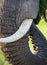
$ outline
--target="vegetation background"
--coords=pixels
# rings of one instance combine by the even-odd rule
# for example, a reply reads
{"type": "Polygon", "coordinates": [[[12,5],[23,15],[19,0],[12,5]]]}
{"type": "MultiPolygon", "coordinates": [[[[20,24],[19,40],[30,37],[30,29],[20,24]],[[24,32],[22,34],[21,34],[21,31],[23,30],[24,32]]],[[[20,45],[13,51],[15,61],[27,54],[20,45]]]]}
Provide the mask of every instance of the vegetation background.
{"type": "MultiPolygon", "coordinates": [[[[41,18],[38,25],[36,25],[43,34],[47,40],[47,32],[46,34],[47,30],[47,24],[46,20],[43,19],[45,18],[41,18]],[[45,29],[42,28],[45,27],[45,29]],[[43,23],[43,24],[42,25],[42,23],[43,23]]],[[[40,9],[39,14],[43,15],[45,12],[45,17],[47,20],[47,0],[40,0],[40,9]]],[[[0,48],[0,65],[11,65],[13,64],[9,64],[4,55],[2,51],[1,50],[0,48]]]]}

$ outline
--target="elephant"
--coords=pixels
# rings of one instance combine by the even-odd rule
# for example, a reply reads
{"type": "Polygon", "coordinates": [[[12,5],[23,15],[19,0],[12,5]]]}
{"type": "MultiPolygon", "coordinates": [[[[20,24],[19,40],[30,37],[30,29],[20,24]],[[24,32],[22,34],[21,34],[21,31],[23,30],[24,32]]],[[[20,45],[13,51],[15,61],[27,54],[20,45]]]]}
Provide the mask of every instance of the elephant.
{"type": "Polygon", "coordinates": [[[34,18],[35,20],[38,14],[39,8],[39,0],[0,0],[0,33],[4,36],[1,36],[6,38],[0,38],[0,43],[2,46],[2,48],[1,48],[5,55],[5,56],[9,62],[10,63],[12,63],[12,65],[46,65],[47,63],[47,52],[46,54],[47,50],[47,41],[43,35],[36,26],[34,22],[33,23],[34,18]],[[33,49],[30,50],[29,46],[30,42],[29,44],[29,39],[34,42],[32,44],[33,49]]]}

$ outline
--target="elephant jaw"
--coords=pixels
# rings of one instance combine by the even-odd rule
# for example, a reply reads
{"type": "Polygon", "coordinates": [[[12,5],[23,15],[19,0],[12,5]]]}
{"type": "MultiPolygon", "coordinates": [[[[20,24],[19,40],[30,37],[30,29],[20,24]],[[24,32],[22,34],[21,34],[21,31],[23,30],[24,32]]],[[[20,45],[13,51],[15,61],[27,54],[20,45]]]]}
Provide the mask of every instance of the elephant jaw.
{"type": "Polygon", "coordinates": [[[2,38],[0,38],[0,43],[8,43],[16,41],[20,39],[27,33],[31,26],[33,21],[33,19],[27,19],[25,20],[24,20],[17,31],[12,35],[8,37],[2,38]]]}

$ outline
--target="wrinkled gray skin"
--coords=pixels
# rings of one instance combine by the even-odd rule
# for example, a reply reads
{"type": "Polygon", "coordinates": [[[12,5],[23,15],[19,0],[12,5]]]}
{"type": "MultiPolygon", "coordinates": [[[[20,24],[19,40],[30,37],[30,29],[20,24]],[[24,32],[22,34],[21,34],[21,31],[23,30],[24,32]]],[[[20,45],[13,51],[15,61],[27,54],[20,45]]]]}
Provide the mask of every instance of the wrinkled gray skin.
{"type": "Polygon", "coordinates": [[[0,21],[2,30],[0,31],[3,33],[12,33],[13,31],[13,30],[17,31],[15,30],[19,28],[16,27],[19,27],[23,20],[29,18],[33,18],[34,20],[37,16],[39,8],[39,0],[0,0],[0,21]],[[3,30],[4,28],[4,32],[3,30]],[[3,28],[3,26],[4,26],[4,27],[3,28]],[[13,28],[14,26],[14,29],[13,28]],[[10,30],[11,30],[11,31],[10,32],[10,30]]]}
{"type": "MultiPolygon", "coordinates": [[[[8,36],[12,34],[17,31],[20,25],[24,19],[30,18],[35,19],[37,16],[39,8],[39,0],[0,0],[0,34],[1,32],[4,36],[8,36]]],[[[5,45],[4,43],[4,47],[2,49],[5,55],[9,62],[10,62],[14,65],[46,65],[45,62],[47,62],[47,61],[43,61],[46,60],[46,57],[44,52],[41,52],[42,51],[46,50],[45,49],[43,50],[44,45],[42,44],[44,44],[43,38],[41,39],[37,39],[40,37],[38,36],[41,36],[40,32],[37,33],[38,30],[34,25],[33,23],[31,29],[31,34],[33,37],[33,39],[34,37],[37,42],[40,47],[41,48],[40,52],[40,53],[37,54],[39,55],[33,55],[30,51],[28,43],[28,37],[30,34],[29,30],[28,33],[21,39],[16,42],[13,42],[13,44],[9,43],[11,44],[7,44],[5,45]],[[34,33],[36,31],[35,35],[34,33]],[[34,32],[33,29],[35,30],[34,32]],[[38,38],[36,38],[37,36],[38,38]],[[43,45],[43,47],[41,46],[43,45]],[[33,31],[33,34],[32,32],[33,31]],[[42,42],[39,42],[40,41],[42,42]]]]}

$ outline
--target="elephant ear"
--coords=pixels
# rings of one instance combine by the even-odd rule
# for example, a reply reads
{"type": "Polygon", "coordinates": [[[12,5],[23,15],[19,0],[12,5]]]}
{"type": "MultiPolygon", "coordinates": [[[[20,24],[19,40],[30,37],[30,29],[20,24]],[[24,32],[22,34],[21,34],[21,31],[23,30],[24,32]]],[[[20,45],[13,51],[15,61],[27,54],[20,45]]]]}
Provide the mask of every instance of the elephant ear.
{"type": "Polygon", "coordinates": [[[29,43],[28,44],[29,40],[28,38],[30,37],[26,38],[28,37],[25,37],[29,35],[27,33],[26,36],[25,36],[21,39],[16,42],[15,42],[11,44],[12,43],[6,44],[4,45],[2,49],[8,61],[14,65],[46,65],[47,63],[47,42],[45,38],[35,25],[34,22],[31,27],[30,33],[31,35],[30,39],[31,37],[32,44],[31,42],[29,43]],[[37,50],[37,53],[36,54],[32,52],[32,48],[33,47],[33,49],[36,53],[37,50]],[[32,46],[33,44],[34,46],[32,46]],[[30,45],[31,45],[31,46],[30,47],[30,45]]]}
{"type": "MultiPolygon", "coordinates": [[[[30,35],[32,35],[33,43],[35,42],[35,44],[38,48],[39,53],[38,51],[38,58],[39,56],[42,60],[43,61],[46,63],[47,63],[47,54],[46,56],[47,52],[47,41],[45,37],[44,36],[40,31],[34,24],[35,23],[33,23],[30,29],[30,35]]],[[[45,65],[45,64],[44,63],[44,65],[45,65]]]]}

